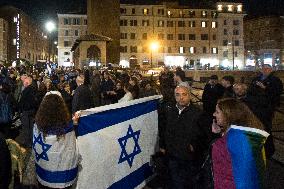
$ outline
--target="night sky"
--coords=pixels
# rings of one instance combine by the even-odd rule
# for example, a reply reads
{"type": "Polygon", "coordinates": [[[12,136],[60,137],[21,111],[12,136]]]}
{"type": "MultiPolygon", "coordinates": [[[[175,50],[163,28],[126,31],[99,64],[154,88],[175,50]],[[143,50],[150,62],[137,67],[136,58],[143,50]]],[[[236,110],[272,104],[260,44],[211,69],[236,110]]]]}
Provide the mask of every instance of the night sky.
{"type": "MultiPolygon", "coordinates": [[[[56,14],[59,13],[86,12],[86,0],[0,0],[0,5],[12,5],[23,10],[30,15],[39,21],[43,22],[51,18],[56,20],[56,14]]],[[[270,14],[279,15],[284,15],[284,0],[234,0],[237,2],[243,2],[245,5],[245,9],[248,14],[252,16],[259,15],[272,15],[270,14]]],[[[193,4],[204,3],[211,4],[219,0],[179,0],[183,4],[193,4]]],[[[121,0],[121,2],[127,2],[131,3],[136,2],[150,2],[156,0],[121,0]]],[[[233,0],[222,0],[225,1],[235,1],[233,0]]]]}

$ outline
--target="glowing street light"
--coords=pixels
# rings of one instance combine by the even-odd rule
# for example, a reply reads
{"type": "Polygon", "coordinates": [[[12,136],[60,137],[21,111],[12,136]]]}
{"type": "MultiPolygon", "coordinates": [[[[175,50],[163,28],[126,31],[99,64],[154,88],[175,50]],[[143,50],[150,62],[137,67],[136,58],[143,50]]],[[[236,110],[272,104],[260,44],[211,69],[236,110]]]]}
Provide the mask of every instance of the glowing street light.
{"type": "MultiPolygon", "coordinates": [[[[45,28],[48,32],[50,35],[56,28],[56,26],[54,22],[52,21],[48,21],[47,23],[46,21],[45,28]]],[[[50,57],[51,51],[52,42],[51,39],[51,35],[49,38],[48,53],[49,54],[48,61],[50,61],[51,55],[50,57]]]]}
{"type": "Polygon", "coordinates": [[[152,58],[153,56],[153,52],[157,51],[157,50],[159,47],[159,43],[155,41],[150,44],[151,54],[151,69],[153,66],[153,62],[152,58]]]}
{"type": "Polygon", "coordinates": [[[52,21],[48,21],[45,25],[46,30],[50,33],[55,30],[56,27],[54,22],[52,21]]]}

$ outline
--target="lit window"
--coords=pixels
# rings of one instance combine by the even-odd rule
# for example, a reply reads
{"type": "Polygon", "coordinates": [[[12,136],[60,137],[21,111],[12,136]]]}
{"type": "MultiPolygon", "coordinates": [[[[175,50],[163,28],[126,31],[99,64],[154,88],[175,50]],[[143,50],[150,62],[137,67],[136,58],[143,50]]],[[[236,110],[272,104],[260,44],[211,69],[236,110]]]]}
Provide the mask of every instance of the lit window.
{"type": "Polygon", "coordinates": [[[206,21],[202,21],[201,24],[202,29],[203,28],[207,27],[207,22],[206,21]]]}
{"type": "Polygon", "coordinates": [[[195,27],[195,21],[189,21],[189,27],[195,27]]]}
{"type": "Polygon", "coordinates": [[[158,22],[158,27],[164,27],[164,21],[160,20],[158,22]]]}
{"type": "Polygon", "coordinates": [[[16,45],[16,39],[13,39],[13,45],[16,45]]]}
{"type": "Polygon", "coordinates": [[[237,7],[237,11],[240,12],[242,12],[242,5],[238,5],[237,7]]]}
{"type": "Polygon", "coordinates": [[[217,7],[218,11],[222,11],[222,5],[218,5],[217,7]]]}
{"type": "Polygon", "coordinates": [[[179,49],[179,53],[183,54],[184,52],[184,47],[180,47],[179,49]]]}
{"type": "Polygon", "coordinates": [[[195,53],[195,47],[190,47],[189,50],[190,53],[193,54],[195,53]]]}
{"type": "Polygon", "coordinates": [[[171,14],[171,11],[167,11],[167,14],[170,18],[171,14]]]}
{"type": "Polygon", "coordinates": [[[17,21],[17,17],[14,17],[14,23],[18,22],[17,21]]]}
{"type": "Polygon", "coordinates": [[[212,54],[217,54],[218,52],[217,48],[212,48],[212,54]]]}
{"type": "Polygon", "coordinates": [[[228,5],[228,11],[232,12],[233,10],[233,5],[228,5]]]}
{"type": "Polygon", "coordinates": [[[149,13],[149,9],[143,9],[143,13],[144,15],[148,15],[149,13]]]}
{"type": "Polygon", "coordinates": [[[207,11],[202,11],[202,17],[207,17],[207,11]]]}
{"type": "Polygon", "coordinates": [[[216,27],[216,22],[212,22],[212,28],[216,28],[217,26],[216,27]]]}

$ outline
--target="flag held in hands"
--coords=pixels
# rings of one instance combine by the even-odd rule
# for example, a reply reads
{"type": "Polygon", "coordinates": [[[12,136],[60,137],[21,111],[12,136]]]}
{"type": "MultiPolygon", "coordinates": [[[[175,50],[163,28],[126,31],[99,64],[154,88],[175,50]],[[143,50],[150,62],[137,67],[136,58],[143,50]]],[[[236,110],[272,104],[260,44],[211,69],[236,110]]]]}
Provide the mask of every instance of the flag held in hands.
{"type": "Polygon", "coordinates": [[[151,157],[155,152],[155,148],[157,144],[158,128],[158,123],[157,104],[160,96],[153,96],[127,102],[109,105],[87,110],[81,112],[82,116],[78,126],[78,144],[81,157],[81,168],[77,183],[77,188],[82,189],[88,188],[103,189],[110,188],[112,189],[121,188],[125,189],[140,188],[144,186],[147,179],[151,177],[153,173],[149,163],[151,157]]]}

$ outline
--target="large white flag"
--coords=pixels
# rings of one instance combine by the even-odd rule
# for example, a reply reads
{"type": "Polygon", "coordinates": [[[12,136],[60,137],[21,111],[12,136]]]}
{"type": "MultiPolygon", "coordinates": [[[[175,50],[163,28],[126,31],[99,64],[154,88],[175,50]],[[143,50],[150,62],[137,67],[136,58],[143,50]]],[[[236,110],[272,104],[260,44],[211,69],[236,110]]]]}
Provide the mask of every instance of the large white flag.
{"type": "Polygon", "coordinates": [[[140,188],[145,185],[145,181],[153,174],[150,164],[150,158],[155,152],[155,148],[157,144],[158,126],[157,103],[160,96],[154,96],[122,103],[114,104],[83,111],[78,128],[78,140],[79,152],[82,158],[77,185],[78,189],[104,189],[108,188],[115,189],[125,189],[140,188]]]}

